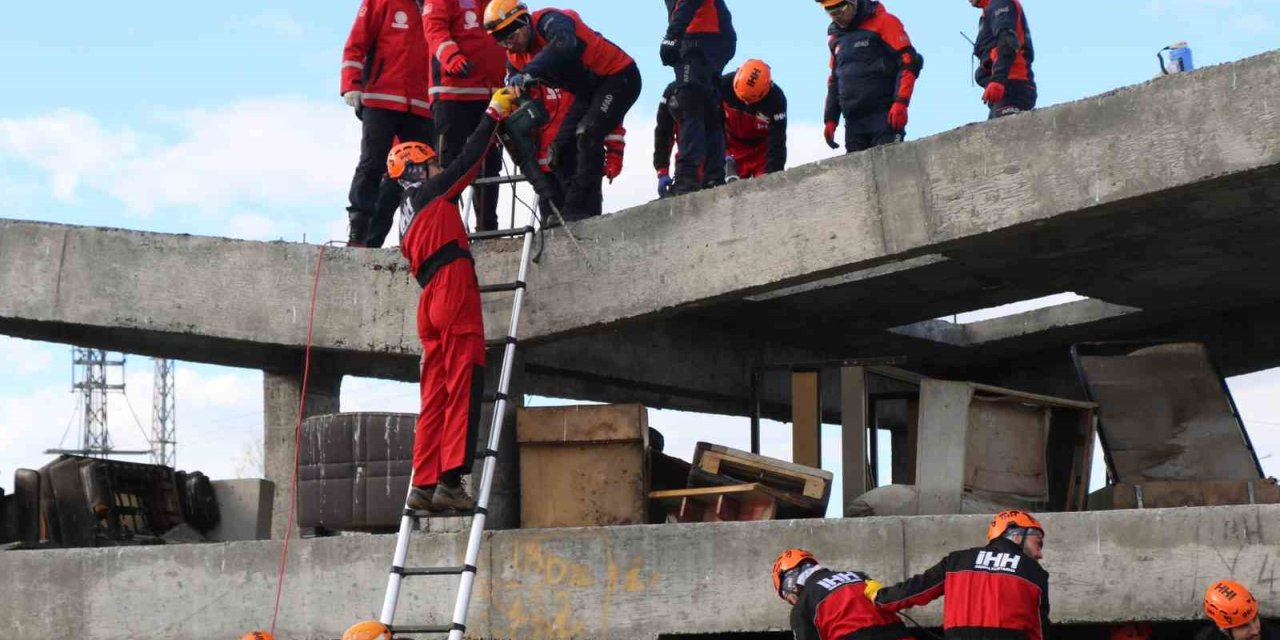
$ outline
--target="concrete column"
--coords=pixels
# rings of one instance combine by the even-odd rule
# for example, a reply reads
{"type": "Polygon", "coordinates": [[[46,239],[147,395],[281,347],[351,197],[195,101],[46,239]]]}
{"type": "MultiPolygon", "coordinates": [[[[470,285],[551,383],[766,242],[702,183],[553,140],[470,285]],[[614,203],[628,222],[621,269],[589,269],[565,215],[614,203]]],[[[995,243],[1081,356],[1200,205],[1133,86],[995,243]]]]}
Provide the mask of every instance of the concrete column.
{"type": "MultiPolygon", "coordinates": [[[[508,400],[499,441],[497,467],[488,507],[489,512],[486,523],[487,529],[519,529],[520,519],[519,466],[518,447],[516,437],[516,408],[523,405],[524,371],[524,361],[517,347],[508,393],[508,400]]],[[[485,373],[485,395],[492,397],[498,390],[504,348],[488,349],[485,373]]],[[[495,404],[487,402],[482,405],[480,428],[477,440],[477,448],[481,453],[487,448],[493,423],[493,411],[495,404]]],[[[483,456],[478,454],[475,459],[469,488],[477,498],[484,460],[483,456]]]]}
{"type": "MultiPolygon", "coordinates": [[[[271,530],[273,539],[283,538],[288,521],[292,475],[296,456],[296,434],[302,386],[302,371],[282,372],[264,371],[264,466],[267,479],[275,484],[271,530]]],[[[309,378],[302,418],[339,412],[341,375],[318,370],[314,360],[309,378]]]]}
{"type": "Polygon", "coordinates": [[[792,387],[793,463],[821,468],[821,419],[820,376],[818,371],[796,371],[791,374],[792,387]]]}
{"type": "Polygon", "coordinates": [[[845,367],[841,371],[842,462],[843,476],[843,496],[845,508],[868,490],[867,473],[867,461],[866,424],[868,415],[866,385],[866,370],[862,367],[845,367]]]}
{"type": "Polygon", "coordinates": [[[969,404],[973,394],[973,388],[969,383],[929,379],[921,383],[920,404],[920,424],[918,437],[917,470],[916,478],[919,495],[920,515],[960,514],[964,486],[966,441],[969,404]]]}

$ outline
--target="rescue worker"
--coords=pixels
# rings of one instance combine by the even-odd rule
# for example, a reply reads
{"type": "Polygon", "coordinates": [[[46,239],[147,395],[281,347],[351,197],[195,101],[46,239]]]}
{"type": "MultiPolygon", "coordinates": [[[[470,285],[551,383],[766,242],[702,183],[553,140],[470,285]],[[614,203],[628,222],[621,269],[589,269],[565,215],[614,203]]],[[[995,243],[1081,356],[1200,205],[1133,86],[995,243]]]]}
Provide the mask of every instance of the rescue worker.
{"type": "MultiPolygon", "coordinates": [[[[549,177],[557,194],[551,196],[557,199],[556,206],[563,209],[563,190],[558,177],[552,170],[552,160],[554,139],[574,101],[574,95],[564,90],[537,85],[529,89],[528,97],[541,103],[549,117],[547,124],[537,130],[538,140],[537,162],[540,170],[549,177]]],[[[604,176],[611,182],[620,175],[623,166],[625,150],[625,128],[620,126],[605,137],[605,159],[604,176]]],[[[539,209],[544,212],[550,212],[549,203],[545,200],[543,194],[539,194],[539,209]]],[[[548,227],[558,224],[557,220],[548,220],[548,227]]],[[[592,215],[600,215],[600,210],[596,209],[592,215]]]]}
{"type": "MultiPolygon", "coordinates": [[[[483,13],[490,0],[426,0],[422,21],[431,57],[431,79],[429,91],[437,136],[436,146],[442,166],[448,167],[456,158],[467,138],[476,128],[484,117],[488,101],[493,91],[502,86],[505,73],[505,53],[487,33],[482,25],[483,13]]],[[[497,229],[498,185],[472,188],[472,200],[476,214],[476,229],[483,231],[497,229]]],[[[502,149],[495,144],[486,158],[481,177],[497,177],[502,167],[502,149]]]]}
{"type": "Polygon", "coordinates": [[[379,187],[384,175],[384,159],[398,136],[400,142],[431,142],[435,135],[428,102],[427,69],[427,47],[421,24],[422,0],[363,0],[344,49],[341,73],[341,95],[346,104],[354,109],[362,122],[361,153],[349,191],[349,246],[366,247],[374,218],[390,218],[399,199],[399,186],[393,182],[383,185],[390,191],[380,198],[379,187]],[[377,211],[381,202],[388,207],[384,212],[377,211]]]}
{"type": "Polygon", "coordinates": [[[443,168],[433,148],[421,142],[405,142],[392,149],[387,159],[387,173],[405,188],[400,221],[400,248],[421,288],[416,327],[423,346],[420,374],[421,409],[415,428],[412,488],[407,501],[408,508],[420,511],[473,511],[476,501],[462,487],[462,477],[470,472],[475,445],[483,387],[485,356],[484,331],[479,289],[458,202],[461,195],[478,174],[494,140],[497,123],[514,110],[515,96],[506,88],[493,93],[485,117],[469,137],[453,163],[443,168]]]}
{"type": "Polygon", "coordinates": [[[1204,597],[1204,611],[1213,622],[1196,633],[1195,640],[1280,640],[1280,629],[1275,625],[1263,621],[1259,614],[1258,602],[1244,585],[1230,580],[1217,580],[1207,590],[1204,597]]]}
{"type": "Polygon", "coordinates": [[[379,621],[373,620],[368,620],[357,623],[346,630],[342,636],[342,640],[392,640],[392,635],[389,629],[379,621]]]}
{"type": "Polygon", "coordinates": [[[1034,54],[1030,30],[1020,0],[969,0],[971,5],[982,10],[974,52],[980,63],[975,73],[975,81],[985,89],[981,100],[989,106],[989,120],[1034,109],[1037,99],[1037,90],[1032,69],[1034,54]]]}
{"type": "Polygon", "coordinates": [[[506,84],[520,92],[540,83],[554,88],[568,90],[575,98],[554,138],[552,164],[565,186],[566,193],[562,216],[566,221],[578,220],[601,213],[601,181],[605,166],[605,138],[622,124],[626,114],[638,98],[641,88],[641,77],[637,65],[627,53],[586,25],[575,11],[548,8],[532,12],[520,0],[492,0],[485,11],[485,27],[508,53],[508,73],[506,84]]]}
{"type": "Polygon", "coordinates": [[[668,109],[680,124],[682,142],[672,190],[674,196],[724,184],[725,176],[721,159],[725,157],[725,145],[721,113],[720,78],[726,66],[736,53],[737,37],[732,22],[732,16],[724,0],[665,0],[669,17],[668,27],[661,44],[660,53],[662,64],[674,68],[674,83],[669,93],[664,93],[668,109]]]}
{"type": "MultiPolygon", "coordinates": [[[[787,102],[783,90],[772,81],[770,66],[762,61],[753,59],[747,61],[734,73],[723,75],[720,84],[726,146],[726,179],[731,180],[756,177],[783,170],[786,162],[787,102]]],[[[658,176],[659,197],[670,195],[670,159],[672,148],[678,136],[678,124],[665,104],[661,104],[656,115],[654,167],[658,176]]],[[[680,139],[681,153],[685,143],[680,139]]]]}
{"type": "Polygon", "coordinates": [[[913,638],[897,616],[879,610],[864,593],[868,576],[862,572],[852,571],[837,572],[823,567],[811,553],[803,549],[793,548],[782,552],[774,562],[772,570],[773,586],[778,595],[792,605],[790,625],[796,640],[905,640],[913,638]]]}
{"type": "Polygon", "coordinates": [[[869,584],[866,592],[883,611],[896,612],[909,607],[924,605],[945,594],[944,633],[947,640],[972,640],[986,638],[1041,640],[1046,637],[1049,627],[1048,573],[1040,566],[1045,528],[1031,515],[1023,511],[1013,510],[997,514],[988,525],[987,546],[954,551],[930,569],[897,585],[882,588],[877,582],[869,584]]]}
{"type": "Polygon", "coordinates": [[[845,118],[845,149],[849,153],[904,140],[909,108],[915,84],[923,68],[923,58],[915,49],[900,20],[890,13],[877,0],[817,0],[833,21],[828,30],[831,70],[824,114],[824,137],[829,147],[836,149],[835,133],[841,116],[845,118]]]}

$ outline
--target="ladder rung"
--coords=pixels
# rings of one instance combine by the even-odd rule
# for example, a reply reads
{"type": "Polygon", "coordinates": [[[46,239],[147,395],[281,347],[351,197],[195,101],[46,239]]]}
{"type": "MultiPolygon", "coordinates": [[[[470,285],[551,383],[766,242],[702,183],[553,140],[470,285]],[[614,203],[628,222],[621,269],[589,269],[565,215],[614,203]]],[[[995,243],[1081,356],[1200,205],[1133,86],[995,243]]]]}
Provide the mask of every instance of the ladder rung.
{"type": "Polygon", "coordinates": [[[516,183],[528,180],[523,174],[516,174],[514,175],[478,178],[471,183],[475,185],[483,186],[487,185],[498,185],[516,183]]]}
{"type": "Polygon", "coordinates": [[[466,571],[475,572],[475,567],[468,566],[439,567],[405,568],[398,570],[392,568],[392,573],[397,573],[404,576],[438,576],[459,575],[466,571]]]}
{"type": "Polygon", "coordinates": [[[479,240],[501,238],[519,236],[536,231],[532,226],[525,226],[525,227],[487,231],[481,231],[467,235],[470,240],[479,240]]]}
{"type": "Polygon", "coordinates": [[[480,293],[489,293],[513,291],[524,288],[526,286],[524,282],[510,282],[512,283],[507,283],[488,285],[484,285],[480,287],[480,293]]]}
{"type": "Polygon", "coordinates": [[[444,634],[448,633],[453,629],[453,625],[436,625],[414,626],[403,626],[398,625],[389,627],[393,634],[409,634],[414,633],[437,634],[444,634]]]}

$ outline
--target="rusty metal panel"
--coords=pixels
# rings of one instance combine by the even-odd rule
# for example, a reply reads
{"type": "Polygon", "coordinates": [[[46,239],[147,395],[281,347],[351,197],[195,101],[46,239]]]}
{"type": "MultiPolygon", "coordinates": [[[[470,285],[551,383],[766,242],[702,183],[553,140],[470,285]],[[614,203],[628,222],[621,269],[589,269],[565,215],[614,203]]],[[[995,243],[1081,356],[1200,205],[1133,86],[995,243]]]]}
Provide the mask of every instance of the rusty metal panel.
{"type": "Polygon", "coordinates": [[[1137,344],[1098,344],[1077,345],[1073,350],[1080,375],[1092,400],[1099,404],[1099,430],[1112,474],[1116,482],[1138,484],[1156,481],[1200,480],[1248,480],[1261,478],[1260,468],[1223,380],[1214,367],[1204,346],[1197,343],[1137,344]]]}
{"type": "Polygon", "coordinates": [[[1001,494],[1012,494],[1027,499],[1043,501],[1049,498],[1046,453],[1049,412],[1048,408],[1011,402],[1005,397],[994,398],[975,394],[968,408],[968,428],[965,441],[965,489],[1001,494]]]}

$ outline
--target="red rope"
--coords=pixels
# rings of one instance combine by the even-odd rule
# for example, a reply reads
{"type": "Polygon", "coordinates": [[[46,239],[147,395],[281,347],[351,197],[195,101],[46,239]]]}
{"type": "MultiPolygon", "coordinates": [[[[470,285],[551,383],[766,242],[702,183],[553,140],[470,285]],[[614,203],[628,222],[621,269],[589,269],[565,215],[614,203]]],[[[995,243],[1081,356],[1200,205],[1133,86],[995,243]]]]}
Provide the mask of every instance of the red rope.
{"type": "Polygon", "coordinates": [[[304,365],[297,420],[295,431],[295,450],[289,498],[288,521],[281,553],[270,632],[274,638],[277,623],[287,563],[289,545],[294,527],[299,457],[301,433],[309,375],[315,313],[322,260],[327,246],[335,243],[332,241],[321,246],[318,254],[312,288],[304,361],[304,365]]]}

